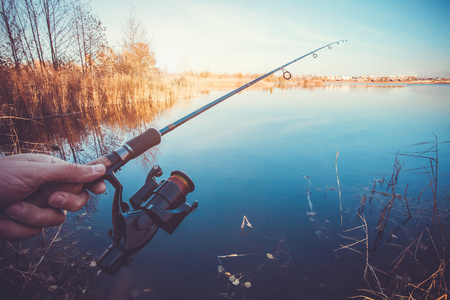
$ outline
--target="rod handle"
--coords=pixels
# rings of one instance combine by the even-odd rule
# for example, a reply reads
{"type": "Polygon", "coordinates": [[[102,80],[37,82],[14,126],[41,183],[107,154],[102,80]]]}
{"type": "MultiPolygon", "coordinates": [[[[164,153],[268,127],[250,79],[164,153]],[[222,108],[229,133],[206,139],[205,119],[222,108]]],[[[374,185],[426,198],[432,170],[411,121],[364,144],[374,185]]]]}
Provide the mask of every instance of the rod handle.
{"type": "MultiPolygon", "coordinates": [[[[42,208],[49,207],[48,203],[48,199],[51,194],[58,191],[62,191],[77,194],[81,192],[85,185],[81,183],[53,183],[47,183],[43,185],[34,193],[23,200],[24,201],[28,201],[42,208]]],[[[159,132],[156,129],[150,128],[140,135],[132,139],[126,143],[132,150],[132,152],[129,159],[133,159],[152,147],[160,143],[161,139],[159,132]]],[[[112,163],[106,155],[87,163],[87,165],[103,164],[107,169],[112,163]]]]}
{"type": "Polygon", "coordinates": [[[143,133],[137,136],[126,143],[133,151],[131,155],[130,159],[132,159],[140,155],[149,149],[157,145],[161,142],[161,136],[158,130],[154,129],[155,128],[150,128],[143,133]]]}

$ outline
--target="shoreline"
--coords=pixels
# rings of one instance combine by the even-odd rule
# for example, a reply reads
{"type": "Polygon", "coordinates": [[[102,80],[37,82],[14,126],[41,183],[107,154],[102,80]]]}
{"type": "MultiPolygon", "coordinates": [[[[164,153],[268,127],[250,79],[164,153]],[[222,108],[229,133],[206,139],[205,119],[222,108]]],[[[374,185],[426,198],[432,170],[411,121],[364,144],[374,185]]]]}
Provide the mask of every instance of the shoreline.
{"type": "Polygon", "coordinates": [[[327,80],[322,82],[327,83],[337,83],[356,84],[384,84],[388,85],[390,84],[394,85],[397,84],[402,85],[402,84],[406,85],[411,84],[409,85],[426,84],[450,84],[450,79],[443,79],[441,80],[408,80],[400,81],[402,80],[388,81],[384,81],[374,80],[376,81],[368,80],[327,80]]]}
{"type": "MultiPolygon", "coordinates": [[[[438,80],[432,79],[429,80],[425,79],[416,80],[412,79],[377,80],[372,78],[366,79],[336,79],[332,80],[328,78],[301,76],[293,76],[291,80],[286,80],[281,76],[269,76],[269,77],[255,84],[255,88],[266,88],[271,86],[284,85],[295,85],[303,87],[318,87],[335,84],[336,85],[368,85],[391,86],[419,85],[442,84],[450,84],[450,79],[444,78],[438,80]]],[[[207,74],[207,76],[203,76],[195,74],[190,74],[186,76],[192,77],[196,82],[197,86],[203,91],[214,90],[219,90],[235,88],[239,87],[259,77],[259,74],[234,75],[214,74],[207,74]]]]}

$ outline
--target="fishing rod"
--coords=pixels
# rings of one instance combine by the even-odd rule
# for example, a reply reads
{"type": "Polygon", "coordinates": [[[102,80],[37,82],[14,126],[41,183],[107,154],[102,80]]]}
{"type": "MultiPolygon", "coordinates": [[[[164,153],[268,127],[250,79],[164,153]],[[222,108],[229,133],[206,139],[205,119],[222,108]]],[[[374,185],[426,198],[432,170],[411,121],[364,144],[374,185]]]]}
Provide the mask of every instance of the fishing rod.
{"type": "Polygon", "coordinates": [[[115,274],[121,267],[126,266],[131,262],[132,255],[142,249],[153,237],[159,228],[171,234],[175,231],[187,215],[196,210],[199,202],[195,201],[190,205],[186,201],[186,196],[194,190],[195,186],[191,178],[182,171],[173,171],[168,179],[157,182],[156,177],[162,176],[162,171],[159,165],[152,167],[143,185],[127,202],[122,199],[123,188],[115,173],[129,161],[137,157],[161,142],[161,137],[171,131],[216,105],[269,76],[276,72],[282,70],[284,79],[288,80],[293,76],[284,68],[310,55],[317,58],[317,52],[325,48],[331,49],[333,44],[338,44],[347,40],[340,40],[323,46],[277,68],[238,88],[187,115],[159,130],[151,128],[127,142],[117,149],[88,163],[88,165],[101,164],[105,165],[107,171],[103,177],[87,185],[62,183],[56,184],[45,184],[35,193],[25,200],[31,202],[40,207],[48,207],[47,198],[56,191],[64,191],[74,193],[78,193],[100,181],[107,180],[115,189],[112,207],[112,219],[113,229],[108,232],[113,242],[97,261],[97,266],[109,274],[115,274]]]}
{"type": "Polygon", "coordinates": [[[291,73],[284,69],[288,66],[310,55],[317,59],[317,52],[325,48],[332,49],[331,45],[335,44],[339,45],[341,43],[347,42],[347,40],[340,40],[328,44],[321,47],[310,52],[267,73],[244,85],[215,100],[180,119],[159,130],[160,134],[162,136],[173,130],[183,124],[202,113],[225,100],[258,82],[264,79],[278,71],[282,70],[284,79],[288,80],[292,77],[291,73]]]}

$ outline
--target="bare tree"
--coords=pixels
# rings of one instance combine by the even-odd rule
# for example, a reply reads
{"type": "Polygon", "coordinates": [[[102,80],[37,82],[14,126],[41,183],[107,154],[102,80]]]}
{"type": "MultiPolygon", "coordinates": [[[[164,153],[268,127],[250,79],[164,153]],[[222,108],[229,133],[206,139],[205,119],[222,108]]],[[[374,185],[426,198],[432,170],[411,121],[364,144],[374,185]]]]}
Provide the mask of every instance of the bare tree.
{"type": "Polygon", "coordinates": [[[79,4],[73,7],[74,19],[74,33],[77,44],[77,54],[79,57],[83,72],[84,73],[93,68],[93,63],[96,55],[106,44],[105,34],[104,33],[105,29],[100,22],[92,13],[88,7],[82,4],[79,4]]]}
{"type": "Polygon", "coordinates": [[[21,45],[20,28],[17,22],[18,16],[16,0],[0,0],[0,26],[2,34],[5,36],[6,40],[7,48],[9,53],[8,57],[11,58],[15,68],[19,69],[21,62],[22,55],[21,50],[21,45]]]}
{"type": "Polygon", "coordinates": [[[155,66],[156,62],[155,55],[151,48],[151,44],[144,24],[141,19],[138,18],[135,13],[132,6],[128,17],[121,27],[123,35],[122,45],[123,49],[120,59],[121,59],[122,71],[132,74],[139,74],[148,71],[155,66]]]}
{"type": "Polygon", "coordinates": [[[17,15],[17,22],[18,30],[20,37],[20,45],[21,51],[23,55],[23,60],[29,64],[27,65],[32,67],[30,68],[34,68],[33,61],[34,63],[34,52],[32,48],[32,43],[29,42],[26,34],[26,30],[28,26],[28,24],[27,19],[23,17],[23,16],[19,11],[17,15]]]}
{"type": "Polygon", "coordinates": [[[27,64],[34,69],[36,67],[35,58],[36,58],[42,71],[44,70],[47,64],[52,66],[56,70],[60,69],[64,62],[80,62],[84,74],[93,68],[97,53],[106,46],[105,29],[99,20],[92,12],[88,4],[81,0],[0,0],[0,40],[4,43],[0,44],[0,57],[2,61],[19,69],[21,65],[27,64]]]}
{"type": "Polygon", "coordinates": [[[43,15],[38,10],[36,1],[30,0],[24,0],[25,4],[24,11],[29,23],[29,29],[31,33],[33,44],[34,42],[34,48],[36,53],[42,70],[45,68],[45,62],[43,46],[41,39],[40,20],[40,15],[43,15]]]}
{"type": "Polygon", "coordinates": [[[49,45],[52,63],[55,70],[58,70],[60,63],[63,61],[64,55],[70,45],[72,35],[70,34],[71,28],[70,29],[71,21],[70,17],[69,4],[63,0],[40,0],[45,21],[45,27],[49,45]]]}
{"type": "Polygon", "coordinates": [[[121,28],[123,36],[122,42],[122,46],[127,49],[131,49],[137,42],[149,44],[150,42],[148,39],[148,34],[145,28],[145,26],[141,19],[139,19],[135,13],[134,7],[131,6],[129,14],[126,20],[121,24],[121,28]]]}
{"type": "Polygon", "coordinates": [[[86,42],[84,38],[85,36],[85,26],[86,28],[85,19],[85,8],[81,5],[75,5],[74,8],[74,19],[75,37],[77,44],[77,52],[82,68],[83,73],[85,73],[87,68],[86,65],[86,42]]]}

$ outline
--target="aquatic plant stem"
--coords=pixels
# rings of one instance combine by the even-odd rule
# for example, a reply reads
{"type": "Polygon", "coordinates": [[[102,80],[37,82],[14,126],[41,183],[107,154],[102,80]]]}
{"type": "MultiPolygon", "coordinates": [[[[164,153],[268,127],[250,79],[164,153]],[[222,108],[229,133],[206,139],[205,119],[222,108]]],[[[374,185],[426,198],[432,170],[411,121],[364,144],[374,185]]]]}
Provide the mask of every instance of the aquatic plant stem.
{"type": "MultiPolygon", "coordinates": [[[[368,228],[367,223],[365,218],[364,215],[359,215],[359,216],[364,223],[363,230],[364,228],[365,238],[365,254],[366,264],[364,272],[364,277],[367,281],[367,271],[370,265],[369,262],[369,245],[368,228]]],[[[373,269],[371,267],[372,272],[374,273],[373,269]]],[[[375,277],[376,279],[376,276],[375,277]]]]}
{"type": "Polygon", "coordinates": [[[338,173],[337,161],[339,152],[338,150],[336,156],[335,160],[335,164],[337,180],[339,196],[340,210],[341,224],[341,228],[343,225],[343,217],[342,206],[341,191],[339,178],[338,173]]]}

